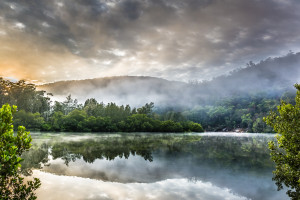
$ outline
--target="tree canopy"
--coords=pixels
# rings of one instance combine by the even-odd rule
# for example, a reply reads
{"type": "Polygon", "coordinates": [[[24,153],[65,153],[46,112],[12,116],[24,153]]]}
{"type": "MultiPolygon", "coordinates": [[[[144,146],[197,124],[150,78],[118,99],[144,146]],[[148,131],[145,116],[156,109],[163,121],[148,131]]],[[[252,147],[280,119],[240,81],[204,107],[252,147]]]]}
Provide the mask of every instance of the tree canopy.
{"type": "Polygon", "coordinates": [[[281,103],[277,108],[277,112],[273,111],[264,119],[267,124],[271,125],[278,134],[276,135],[277,143],[271,141],[269,144],[269,148],[271,151],[271,156],[272,160],[276,163],[276,168],[273,172],[274,176],[273,179],[278,187],[278,191],[282,189],[284,184],[288,189],[287,193],[289,197],[293,200],[300,200],[300,119],[300,85],[296,84],[297,94],[295,100],[295,105],[289,104],[283,101],[281,103]]]}

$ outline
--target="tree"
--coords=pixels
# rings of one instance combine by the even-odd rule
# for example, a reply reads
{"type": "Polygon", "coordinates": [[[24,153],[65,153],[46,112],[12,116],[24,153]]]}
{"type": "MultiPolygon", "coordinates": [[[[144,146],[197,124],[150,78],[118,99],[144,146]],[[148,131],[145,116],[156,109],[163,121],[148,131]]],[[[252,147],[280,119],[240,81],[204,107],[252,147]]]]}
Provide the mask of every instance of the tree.
{"type": "Polygon", "coordinates": [[[181,124],[180,123],[169,120],[165,121],[164,120],[161,124],[161,128],[160,126],[162,132],[183,132],[183,128],[181,124]]]}
{"type": "Polygon", "coordinates": [[[5,103],[0,110],[0,200],[14,200],[25,199],[31,200],[36,199],[34,192],[40,185],[40,180],[36,178],[32,181],[28,181],[24,184],[24,178],[21,177],[20,172],[21,164],[22,160],[20,156],[27,150],[31,147],[31,138],[30,133],[25,131],[25,127],[21,126],[18,127],[18,132],[14,136],[12,116],[16,111],[16,106],[11,107],[11,106],[5,103]]]}
{"type": "Polygon", "coordinates": [[[200,132],[204,132],[204,131],[201,125],[197,123],[191,122],[193,121],[187,121],[189,122],[181,123],[183,127],[184,131],[200,132]]]}
{"type": "Polygon", "coordinates": [[[83,131],[81,130],[80,130],[79,123],[85,120],[87,116],[86,115],[85,111],[76,109],[72,111],[67,115],[67,116],[63,118],[63,125],[65,130],[68,131],[83,131]]]}
{"type": "Polygon", "coordinates": [[[51,128],[54,131],[61,131],[63,123],[64,115],[61,111],[57,111],[53,113],[49,121],[51,128]]]}
{"type": "Polygon", "coordinates": [[[21,110],[14,114],[14,127],[18,127],[20,125],[26,126],[27,129],[32,130],[40,130],[40,129],[44,123],[44,118],[38,112],[36,113],[26,112],[25,110],[21,110]]]}
{"type": "Polygon", "coordinates": [[[147,103],[143,106],[142,107],[137,109],[137,113],[139,114],[143,114],[150,115],[152,114],[152,111],[154,107],[154,103],[152,102],[148,103],[150,104],[147,103]]]}
{"type": "Polygon", "coordinates": [[[273,179],[276,183],[279,191],[283,188],[283,184],[288,187],[287,195],[293,200],[300,200],[300,119],[300,85],[296,84],[297,94],[295,98],[295,105],[289,104],[283,101],[281,103],[277,108],[277,112],[271,111],[269,116],[264,119],[267,124],[272,126],[278,134],[276,135],[277,143],[273,141],[269,142],[269,147],[272,160],[276,163],[276,168],[273,172],[273,179]]]}
{"type": "Polygon", "coordinates": [[[74,110],[78,108],[79,108],[77,99],[73,100],[71,96],[71,94],[67,96],[65,101],[62,104],[63,109],[63,113],[66,115],[73,111],[74,110]]]}
{"type": "Polygon", "coordinates": [[[42,114],[46,117],[48,112],[50,111],[50,105],[51,99],[48,97],[52,95],[51,93],[47,93],[44,91],[38,91],[36,90],[36,86],[33,84],[27,84],[25,80],[21,80],[15,83],[7,80],[4,80],[1,76],[0,78],[0,104],[1,106],[5,104],[6,103],[17,105],[20,110],[24,110],[27,112],[34,112],[32,113],[38,112],[42,114]]]}
{"type": "Polygon", "coordinates": [[[86,112],[88,116],[96,116],[97,109],[96,109],[98,105],[98,101],[97,103],[96,99],[92,98],[91,99],[87,99],[84,104],[84,107],[83,107],[86,112]]]}

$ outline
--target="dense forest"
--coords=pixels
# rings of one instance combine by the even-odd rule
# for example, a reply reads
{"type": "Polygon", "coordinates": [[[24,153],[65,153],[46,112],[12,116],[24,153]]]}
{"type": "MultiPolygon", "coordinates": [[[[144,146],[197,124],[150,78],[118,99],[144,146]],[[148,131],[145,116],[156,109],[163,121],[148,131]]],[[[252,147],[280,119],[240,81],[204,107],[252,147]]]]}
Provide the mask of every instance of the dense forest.
{"type": "MultiPolygon", "coordinates": [[[[189,83],[170,81],[163,79],[151,77],[139,77],[131,76],[111,77],[72,81],[66,81],[51,83],[39,86],[37,88],[51,92],[57,97],[61,99],[65,98],[65,95],[70,94],[81,102],[85,102],[85,98],[94,99],[106,102],[106,104],[95,102],[96,106],[92,106],[93,103],[88,101],[83,105],[78,105],[77,110],[85,111],[87,117],[109,117],[104,111],[99,111],[99,109],[113,109],[114,106],[125,104],[140,107],[146,102],[155,102],[155,106],[150,117],[149,113],[145,116],[156,120],[165,121],[170,120],[179,123],[186,121],[192,121],[201,124],[206,131],[233,131],[256,132],[273,132],[272,128],[266,125],[263,121],[263,117],[267,116],[270,110],[274,110],[279,105],[281,100],[290,101],[294,98],[295,89],[291,86],[297,82],[300,73],[299,68],[300,53],[290,52],[282,57],[268,58],[257,63],[250,62],[244,67],[222,76],[216,77],[209,81],[190,81],[189,83]],[[92,111],[99,114],[91,114],[93,107],[97,109],[92,111]],[[112,101],[116,103],[108,103],[112,101]]],[[[128,124],[131,119],[120,118],[119,125],[119,129],[126,130],[131,129],[128,124]]],[[[50,118],[54,116],[54,111],[58,111],[55,106],[68,107],[68,99],[63,102],[53,104],[55,109],[51,110],[50,118]]],[[[123,109],[121,116],[128,111],[128,107],[122,105],[114,110],[123,109]]],[[[131,115],[140,113],[136,109],[130,108],[131,115]]],[[[68,115],[71,105],[66,111],[60,110],[64,115],[68,115]]],[[[116,124],[115,116],[109,116],[112,121],[116,124]]],[[[48,124],[48,119],[40,112],[48,124]]],[[[155,122],[148,122],[153,126],[155,126],[155,122]]],[[[47,126],[43,127],[47,130],[47,126]]]]}
{"type": "Polygon", "coordinates": [[[287,92],[280,96],[272,96],[265,94],[248,95],[232,97],[225,98],[220,101],[218,101],[211,105],[197,106],[192,109],[187,110],[182,112],[182,115],[187,119],[202,124],[203,128],[207,131],[231,131],[233,130],[245,132],[251,132],[262,133],[260,132],[270,133],[274,130],[269,126],[267,126],[263,120],[263,117],[267,116],[271,110],[275,110],[282,100],[291,103],[294,101],[294,94],[287,92]]]}
{"type": "Polygon", "coordinates": [[[259,93],[251,95],[242,95],[233,97],[229,97],[213,102],[209,105],[199,105],[192,108],[188,106],[179,108],[173,107],[154,107],[154,103],[148,103],[141,107],[137,108],[133,108],[128,105],[118,105],[114,103],[105,104],[93,98],[87,99],[84,104],[80,104],[76,99],[72,99],[71,95],[67,96],[65,100],[61,102],[58,101],[52,102],[50,98],[52,94],[37,90],[35,84],[27,84],[25,81],[13,82],[0,78],[0,101],[1,105],[7,103],[17,105],[19,110],[14,116],[14,123],[15,127],[23,125],[30,130],[53,131],[81,131],[104,132],[115,132],[119,131],[124,132],[175,132],[192,131],[199,132],[203,131],[202,127],[207,131],[234,131],[257,132],[273,132],[272,128],[266,125],[262,120],[269,112],[277,107],[282,99],[289,102],[294,98],[294,94],[287,92],[281,95],[272,95],[264,93],[259,93]]]}
{"type": "Polygon", "coordinates": [[[22,125],[26,127],[30,130],[53,131],[104,132],[183,132],[188,131],[199,132],[203,132],[203,128],[200,124],[189,121],[183,118],[179,121],[177,120],[165,119],[161,116],[153,112],[154,103],[148,103],[139,108],[132,108],[128,105],[124,106],[119,106],[114,103],[109,103],[106,105],[102,103],[98,103],[95,99],[87,99],[83,105],[78,103],[77,99],[72,99],[71,95],[67,96],[66,100],[62,102],[55,101],[53,105],[51,103],[50,95],[43,91],[37,91],[35,85],[31,84],[26,84],[24,80],[15,83],[1,78],[1,91],[0,100],[2,105],[6,103],[17,105],[19,110],[14,116],[14,128],[22,125]]]}
{"type": "Polygon", "coordinates": [[[138,108],[133,108],[129,105],[119,105],[112,103],[105,104],[93,98],[87,99],[84,104],[80,104],[77,100],[72,98],[70,94],[63,102],[56,101],[52,102],[51,99],[52,94],[37,90],[35,84],[27,84],[25,81],[13,82],[1,78],[0,93],[0,101],[1,105],[7,103],[17,105],[19,110],[14,116],[14,123],[15,127],[23,125],[30,130],[53,131],[106,132],[176,132],[191,131],[200,132],[204,130],[209,131],[232,131],[255,132],[273,132],[272,128],[266,125],[262,119],[272,110],[276,109],[282,99],[289,102],[294,98],[294,94],[287,92],[281,95],[272,95],[265,93],[259,93],[223,98],[219,100],[213,101],[209,104],[194,106],[192,109],[189,105],[178,107],[168,107],[157,105],[154,108],[154,103],[148,103],[138,108]]]}

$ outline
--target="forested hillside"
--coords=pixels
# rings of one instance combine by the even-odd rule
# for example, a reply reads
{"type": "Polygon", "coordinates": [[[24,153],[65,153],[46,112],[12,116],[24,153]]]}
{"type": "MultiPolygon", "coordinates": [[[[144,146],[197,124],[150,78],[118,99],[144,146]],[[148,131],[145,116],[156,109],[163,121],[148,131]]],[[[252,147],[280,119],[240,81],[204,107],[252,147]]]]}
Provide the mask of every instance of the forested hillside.
{"type": "MultiPolygon", "coordinates": [[[[113,102],[120,104],[129,104],[133,106],[141,106],[149,102],[155,102],[156,105],[164,106],[183,107],[193,107],[199,105],[212,105],[217,101],[230,97],[247,95],[265,94],[267,98],[280,97],[284,92],[289,91],[295,92],[293,85],[300,81],[300,53],[294,53],[290,52],[286,56],[265,59],[256,64],[249,62],[246,67],[240,69],[232,72],[230,74],[214,78],[213,80],[200,82],[198,81],[191,81],[187,83],[175,81],[169,81],[164,79],[151,77],[125,76],[82,80],[66,81],[56,82],[38,86],[38,89],[53,93],[55,97],[61,100],[70,94],[80,102],[83,103],[88,98],[95,98],[97,101],[106,103],[113,102]]],[[[199,77],[200,80],[206,77],[199,77]]]]}
{"type": "Polygon", "coordinates": [[[295,94],[294,84],[300,81],[300,52],[296,53],[291,52],[286,55],[281,57],[269,58],[263,60],[256,64],[250,61],[245,68],[241,68],[232,72],[228,75],[217,77],[210,81],[199,83],[194,85],[194,89],[198,89],[198,92],[203,93],[210,97],[214,96],[215,97],[226,97],[238,95],[247,95],[252,94],[263,93],[270,96],[275,96],[282,95],[284,92],[292,90],[295,94]]]}
{"type": "Polygon", "coordinates": [[[299,81],[300,73],[300,53],[290,53],[283,57],[267,59],[257,64],[250,63],[247,67],[231,73],[230,75],[219,77],[207,82],[194,82],[188,83],[169,81],[163,79],[148,77],[115,77],[74,81],[67,81],[38,86],[38,88],[47,90],[37,90],[35,84],[29,84],[24,81],[12,82],[1,78],[0,93],[0,105],[7,103],[18,105],[19,111],[15,116],[15,125],[25,125],[30,129],[55,131],[175,131],[173,132],[201,130],[188,121],[200,123],[206,131],[228,131],[237,130],[251,132],[272,132],[271,128],[265,125],[262,119],[270,110],[274,110],[281,100],[292,101],[294,92],[293,84],[299,81]]]}

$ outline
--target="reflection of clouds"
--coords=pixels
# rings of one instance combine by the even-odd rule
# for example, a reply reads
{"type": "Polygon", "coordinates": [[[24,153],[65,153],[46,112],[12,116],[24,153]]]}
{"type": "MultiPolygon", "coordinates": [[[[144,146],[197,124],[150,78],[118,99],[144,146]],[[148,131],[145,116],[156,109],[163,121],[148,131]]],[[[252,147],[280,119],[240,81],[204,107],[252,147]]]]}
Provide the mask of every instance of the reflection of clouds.
{"type": "MultiPolygon", "coordinates": [[[[148,183],[148,188],[153,185],[162,188],[158,191],[158,188],[150,188],[154,190],[160,193],[168,193],[172,190],[181,187],[176,183],[171,182],[169,188],[160,186],[160,184],[154,184],[157,183],[162,183],[166,180],[182,179],[189,177],[189,182],[211,182],[215,187],[222,188],[230,188],[231,192],[244,196],[251,199],[278,200],[282,200],[286,198],[285,191],[277,192],[274,184],[271,179],[271,172],[258,175],[252,171],[240,171],[238,172],[233,169],[230,170],[223,166],[217,169],[212,166],[203,163],[199,166],[191,161],[191,163],[181,157],[177,157],[175,161],[166,157],[163,159],[155,157],[154,162],[149,162],[138,156],[130,156],[128,159],[118,158],[112,161],[97,159],[93,164],[86,163],[82,160],[76,160],[76,162],[69,163],[69,168],[65,165],[63,160],[59,159],[51,161],[51,165],[42,170],[48,172],[58,175],[73,176],[112,182],[125,184],[140,183],[148,183]]],[[[190,194],[190,199],[197,199],[194,194],[190,194]]],[[[214,190],[211,190],[212,197],[215,197],[214,190]]],[[[154,194],[148,194],[149,198],[153,196],[157,199],[154,194]]],[[[205,191],[205,186],[201,188],[205,191]]],[[[193,184],[190,184],[186,187],[189,187],[193,184]]],[[[142,187],[138,190],[144,190],[142,187]]],[[[189,191],[189,188],[184,189],[189,191]]],[[[209,194],[209,189],[206,190],[209,194]]]]}
{"type": "Polygon", "coordinates": [[[111,161],[103,159],[97,159],[92,163],[87,163],[80,159],[79,159],[74,162],[70,162],[67,167],[61,158],[54,160],[50,161],[51,165],[43,167],[43,171],[59,175],[74,176],[95,179],[106,181],[112,181],[124,183],[133,182],[141,182],[145,183],[154,182],[168,178],[182,178],[183,176],[174,173],[174,170],[167,167],[165,162],[161,161],[156,161],[152,162],[146,161],[143,157],[130,155],[128,159],[118,157],[111,161]]]}
{"type": "Polygon", "coordinates": [[[126,184],[111,182],[96,181],[96,180],[73,177],[58,176],[43,172],[34,170],[34,177],[40,178],[42,183],[41,188],[37,191],[38,199],[42,199],[46,200],[51,199],[71,199],[76,200],[89,199],[98,199],[102,200],[115,199],[130,199],[134,200],[143,199],[145,200],[150,199],[162,199],[166,200],[181,199],[187,199],[191,200],[194,199],[217,200],[243,200],[248,198],[235,195],[229,189],[216,187],[213,184],[199,181],[195,182],[192,182],[185,179],[169,179],[162,181],[148,184],[144,183],[134,183],[126,184]]]}
{"type": "MultiPolygon", "coordinates": [[[[259,159],[261,162],[265,162],[269,157],[265,158],[261,157],[264,153],[245,154],[249,162],[243,159],[234,161],[237,155],[231,157],[229,155],[239,151],[246,152],[247,148],[252,146],[253,141],[257,144],[261,145],[265,144],[274,137],[274,134],[262,134],[230,133],[212,133],[190,134],[193,135],[202,135],[201,141],[193,151],[195,155],[161,149],[153,151],[153,162],[146,161],[143,157],[130,155],[128,159],[116,157],[114,160],[97,159],[92,163],[86,163],[82,158],[70,163],[68,167],[64,164],[64,160],[58,158],[54,160],[50,160],[50,166],[44,166],[43,171],[54,174],[53,176],[60,175],[72,177],[81,177],[81,179],[74,179],[81,181],[92,179],[93,183],[100,183],[106,185],[108,191],[110,183],[115,185],[121,184],[123,190],[133,190],[130,186],[134,185],[134,193],[138,196],[137,190],[141,190],[141,197],[136,199],[156,199],[160,198],[173,199],[167,195],[175,195],[177,188],[184,187],[180,185],[183,182],[168,182],[170,180],[181,180],[186,178],[198,185],[197,179],[201,183],[211,183],[211,186],[201,186],[201,194],[204,195],[206,188],[212,194],[211,198],[206,196],[202,199],[215,199],[215,190],[211,189],[214,187],[219,188],[229,188],[231,193],[237,194],[252,199],[275,200],[282,200],[286,199],[285,190],[280,191],[276,191],[276,186],[272,180],[272,169],[259,166],[253,166],[250,162],[251,158],[259,159]],[[211,151],[203,151],[203,144],[215,147],[216,151],[212,148],[211,151]],[[230,145],[230,148],[224,148],[224,144],[230,145]],[[149,189],[156,192],[148,193],[149,189]],[[201,152],[207,155],[202,157],[201,152]],[[168,183],[168,187],[162,183],[168,183]],[[227,151],[231,153],[221,153],[227,151]],[[160,193],[157,198],[156,193],[160,193]],[[109,181],[104,184],[103,181],[109,181]],[[237,141],[239,145],[235,145],[237,141]]],[[[83,141],[91,139],[111,137],[123,137],[119,134],[76,134],[64,133],[56,134],[50,133],[46,136],[57,142],[78,141],[83,141]]],[[[117,199],[106,192],[102,194],[95,193],[87,199],[117,199]]],[[[198,199],[197,194],[185,192],[186,191],[193,191],[188,188],[182,189],[188,199],[198,199]]],[[[34,143],[41,143],[47,138],[38,139],[37,135],[33,133],[34,139],[34,143]]],[[[186,187],[192,187],[196,190],[199,190],[190,182],[186,187]]],[[[140,134],[144,136],[150,137],[150,134],[140,134]]],[[[48,176],[42,180],[48,181],[48,176]]],[[[257,149],[264,150],[256,146],[257,149]]],[[[60,178],[55,181],[60,182],[60,178]]],[[[116,186],[112,187],[119,190],[116,186]]],[[[129,196],[126,192],[125,197],[129,196]]]]}

